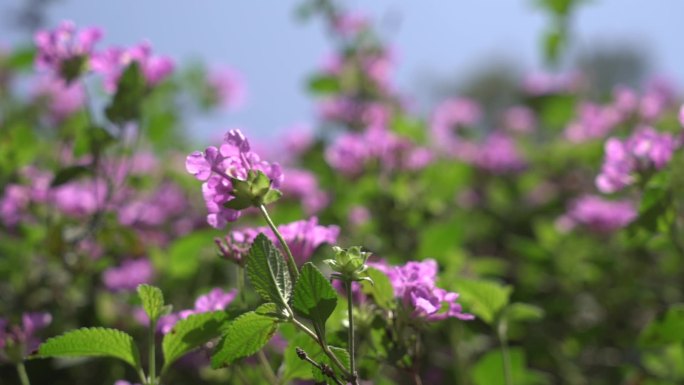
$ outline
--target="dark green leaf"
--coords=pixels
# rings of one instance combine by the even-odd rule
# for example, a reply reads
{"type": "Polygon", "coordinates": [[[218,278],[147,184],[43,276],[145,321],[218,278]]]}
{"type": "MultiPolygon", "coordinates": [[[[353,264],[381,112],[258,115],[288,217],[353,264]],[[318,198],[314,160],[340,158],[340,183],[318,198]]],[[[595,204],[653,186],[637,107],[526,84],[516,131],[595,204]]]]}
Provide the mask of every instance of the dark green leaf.
{"type": "Polygon", "coordinates": [[[325,331],[325,323],[336,307],[337,301],[337,294],[328,279],[309,261],[303,267],[294,288],[293,301],[293,307],[304,316],[312,321],[321,331],[325,331]]]}
{"type": "Polygon", "coordinates": [[[220,336],[222,328],[228,319],[228,315],[224,310],[204,313],[194,314],[185,319],[178,321],[170,332],[164,336],[162,345],[164,356],[164,367],[167,367],[185,354],[206,343],[212,339],[220,336]]]}
{"type": "Polygon", "coordinates": [[[242,315],[229,324],[225,329],[224,335],[212,357],[212,367],[217,368],[226,366],[232,363],[237,359],[249,356],[259,351],[271,338],[277,330],[278,326],[278,319],[252,311],[242,315]]]}
{"type": "Polygon", "coordinates": [[[396,303],[395,299],[394,290],[390,280],[384,273],[374,268],[369,268],[366,272],[368,276],[372,279],[373,284],[367,281],[361,282],[362,288],[364,293],[373,297],[374,300],[377,305],[384,309],[393,309],[396,303]]]}
{"type": "Polygon", "coordinates": [[[282,307],[286,307],[291,295],[292,289],[291,279],[282,256],[278,250],[268,238],[264,234],[259,234],[254,241],[246,260],[246,270],[250,281],[256,290],[264,300],[274,303],[282,307]]]}
{"type": "Polygon", "coordinates": [[[117,124],[122,124],[131,121],[139,120],[141,113],[141,107],[143,99],[146,93],[146,82],[138,63],[134,61],[125,69],[118,82],[117,89],[112,101],[105,110],[105,114],[110,121],[117,124]]]}
{"type": "Polygon", "coordinates": [[[57,173],[51,182],[51,187],[56,187],[62,185],[78,178],[89,173],[90,173],[90,169],[84,166],[77,166],[68,167],[61,170],[57,173]]]}

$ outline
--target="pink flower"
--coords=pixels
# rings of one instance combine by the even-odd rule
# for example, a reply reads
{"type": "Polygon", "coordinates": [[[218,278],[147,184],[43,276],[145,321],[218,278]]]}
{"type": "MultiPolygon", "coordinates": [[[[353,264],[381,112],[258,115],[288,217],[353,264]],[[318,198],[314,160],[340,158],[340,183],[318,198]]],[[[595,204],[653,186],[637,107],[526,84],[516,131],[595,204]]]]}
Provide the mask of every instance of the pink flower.
{"type": "Polygon", "coordinates": [[[236,129],[229,131],[225,136],[224,141],[219,148],[209,146],[204,153],[196,151],[186,157],[186,170],[199,180],[204,182],[202,186],[202,192],[208,212],[207,221],[212,227],[221,228],[229,222],[235,221],[240,215],[240,211],[224,207],[224,204],[234,199],[231,178],[246,180],[250,170],[262,171],[270,180],[271,187],[277,189],[281,184],[284,177],[279,164],[262,161],[258,155],[251,150],[249,143],[240,130],[236,129]]]}
{"type": "Polygon", "coordinates": [[[607,233],[624,227],[633,221],[637,215],[636,209],[631,201],[624,200],[618,201],[612,201],[604,199],[598,196],[586,195],[573,201],[568,212],[560,221],[566,229],[572,228],[576,225],[581,225],[595,231],[607,233]]]}
{"type": "Polygon", "coordinates": [[[104,88],[109,92],[114,92],[120,77],[127,66],[133,62],[137,62],[146,81],[148,87],[153,87],[165,79],[173,72],[174,68],[173,62],[170,58],[162,56],[153,56],[150,44],[145,42],[131,48],[125,49],[114,47],[94,56],[92,60],[92,67],[95,72],[101,73],[104,77],[104,88]]]}
{"type": "Polygon", "coordinates": [[[244,103],[246,91],[244,81],[239,73],[230,68],[223,68],[210,71],[207,76],[207,80],[212,96],[212,100],[216,100],[221,106],[232,108],[238,108],[244,103]]]}
{"type": "Polygon", "coordinates": [[[103,281],[106,288],[112,291],[132,291],[136,289],[138,285],[145,283],[150,283],[154,273],[152,263],[146,258],[130,259],[125,261],[118,267],[109,267],[103,274],[103,281]]]}
{"type": "Polygon", "coordinates": [[[313,173],[303,169],[287,169],[286,172],[288,178],[284,180],[280,189],[285,198],[294,198],[300,200],[304,209],[308,215],[314,214],[322,209],[328,204],[329,200],[328,194],[319,187],[318,181],[313,173]]]}
{"type": "Polygon", "coordinates": [[[37,81],[33,92],[36,98],[45,100],[51,118],[58,123],[82,108],[85,98],[85,94],[82,84],[78,83],[67,84],[63,79],[51,77],[42,77],[37,81]]]}
{"type": "Polygon", "coordinates": [[[524,134],[533,132],[535,129],[537,124],[536,117],[533,111],[527,107],[523,106],[515,106],[506,110],[504,114],[504,125],[506,129],[514,133],[519,133],[524,134]]]}
{"type": "Polygon", "coordinates": [[[88,63],[92,54],[93,47],[102,38],[102,31],[98,28],[93,27],[89,28],[85,28],[78,32],[72,21],[63,21],[56,29],[51,31],[45,30],[38,31],[34,37],[34,41],[37,47],[36,66],[40,69],[48,70],[68,81],[78,76],[83,70],[87,69],[88,63]]]}

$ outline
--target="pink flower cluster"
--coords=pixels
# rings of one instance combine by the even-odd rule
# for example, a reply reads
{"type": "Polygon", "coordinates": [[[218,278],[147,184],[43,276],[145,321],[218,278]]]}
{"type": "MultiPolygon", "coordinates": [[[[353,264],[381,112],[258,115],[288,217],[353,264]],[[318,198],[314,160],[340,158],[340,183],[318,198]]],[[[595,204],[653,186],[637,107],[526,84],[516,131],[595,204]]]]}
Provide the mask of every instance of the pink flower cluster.
{"type": "Polygon", "coordinates": [[[145,42],[129,48],[110,47],[101,52],[94,52],[95,45],[101,38],[103,34],[99,28],[86,28],[77,33],[74,24],[69,21],[64,21],[55,30],[42,30],[36,33],[34,38],[37,48],[36,66],[40,69],[49,70],[55,77],[70,81],[87,71],[92,70],[103,75],[105,89],[109,92],[114,92],[119,78],[126,67],[133,62],[137,62],[140,66],[148,86],[152,87],[168,77],[173,72],[174,66],[171,58],[152,55],[150,44],[145,42]]]}
{"type": "Polygon", "coordinates": [[[382,263],[372,263],[368,265],[385,273],[391,281],[394,291],[395,297],[399,299],[405,308],[414,317],[430,321],[437,321],[452,317],[463,320],[473,320],[474,316],[463,312],[462,306],[457,301],[459,294],[447,291],[436,286],[438,267],[436,261],[429,259],[419,262],[411,261],[402,266],[392,266],[382,263]]]}
{"type": "Polygon", "coordinates": [[[262,171],[271,180],[271,187],[277,189],[281,184],[284,177],[279,164],[262,161],[256,152],[251,151],[250,144],[240,130],[235,129],[229,131],[225,136],[224,141],[218,148],[213,146],[206,148],[204,152],[195,151],[186,158],[186,170],[195,176],[197,180],[203,181],[202,190],[205,203],[208,210],[207,222],[213,227],[222,228],[229,222],[237,220],[240,215],[240,211],[224,207],[224,204],[235,198],[231,178],[246,180],[250,170],[262,171]]]}
{"type": "MultiPolygon", "coordinates": [[[[220,288],[214,288],[206,294],[198,297],[195,302],[193,308],[184,310],[161,317],[158,322],[157,327],[161,333],[166,334],[170,332],[178,321],[185,319],[192,315],[214,311],[225,310],[229,304],[233,301],[237,294],[237,289],[226,291],[220,288]]],[[[144,313],[139,315],[141,323],[150,323],[144,313]]]]}
{"type": "Polygon", "coordinates": [[[131,259],[125,260],[119,267],[111,267],[104,271],[102,279],[106,288],[112,291],[132,291],[136,290],[137,286],[144,283],[150,283],[153,277],[154,273],[153,267],[148,258],[140,258],[138,259],[131,259]]]}
{"type": "Polygon", "coordinates": [[[286,170],[287,177],[283,182],[280,188],[285,198],[292,198],[300,200],[305,211],[309,215],[315,214],[326,206],[329,201],[329,197],[327,193],[320,188],[315,174],[304,169],[298,169],[290,168],[286,170]]]}
{"type": "Polygon", "coordinates": [[[11,325],[7,319],[0,317],[0,362],[4,358],[3,351],[8,345],[18,345],[22,347],[21,355],[25,356],[37,348],[40,342],[36,335],[37,332],[45,328],[52,322],[52,318],[51,314],[43,312],[22,313],[21,325],[11,325]]]}
{"type": "Polygon", "coordinates": [[[579,225],[586,227],[594,231],[605,233],[609,233],[624,227],[630,223],[637,217],[637,213],[633,203],[627,200],[612,201],[593,195],[585,195],[573,201],[567,214],[560,218],[557,224],[560,230],[567,231],[579,225]]]}
{"type": "MultiPolygon", "coordinates": [[[[336,244],[340,231],[339,227],[334,225],[326,226],[318,225],[318,217],[312,217],[307,220],[302,220],[279,226],[278,229],[294,256],[296,263],[300,265],[308,261],[319,246],[325,243],[330,244],[336,244]]],[[[225,238],[225,244],[220,244],[221,251],[225,257],[240,263],[248,253],[251,244],[259,233],[263,233],[276,245],[280,247],[279,242],[277,238],[270,228],[266,227],[257,227],[231,231],[225,238]]]]}
{"type": "Polygon", "coordinates": [[[398,136],[382,126],[375,125],[360,133],[346,133],[337,138],[333,144],[326,149],[325,156],[328,163],[336,170],[348,176],[355,176],[361,173],[369,163],[376,162],[381,169],[389,171],[394,170],[420,170],[429,164],[434,159],[429,149],[418,146],[408,139],[398,136]]]}
{"type": "Polygon", "coordinates": [[[610,138],[605,145],[605,154],[601,172],[596,179],[596,184],[599,190],[604,193],[614,193],[635,182],[636,174],[643,171],[662,169],[670,160],[675,150],[682,144],[669,133],[660,133],[650,127],[642,127],[625,140],[610,138]]]}

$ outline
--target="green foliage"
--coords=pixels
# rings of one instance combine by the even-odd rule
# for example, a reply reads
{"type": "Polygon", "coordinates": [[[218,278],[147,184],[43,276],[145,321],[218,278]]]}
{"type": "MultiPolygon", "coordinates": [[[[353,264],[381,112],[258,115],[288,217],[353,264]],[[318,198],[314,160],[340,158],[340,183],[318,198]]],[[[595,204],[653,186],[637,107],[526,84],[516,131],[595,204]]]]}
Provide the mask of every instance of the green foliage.
{"type": "Polygon", "coordinates": [[[137,292],[142,302],[143,308],[151,321],[156,322],[163,313],[164,311],[164,299],[162,291],[158,288],[147,284],[142,284],[137,287],[137,292]]]}
{"type": "MultiPolygon", "coordinates": [[[[346,370],[349,370],[350,364],[350,357],[347,350],[339,347],[329,346],[330,349],[335,356],[342,364],[346,370]]],[[[318,361],[319,364],[324,364],[332,368],[335,374],[338,379],[343,379],[344,375],[338,367],[333,363],[331,358],[325,355],[321,355],[318,361]]],[[[313,376],[315,382],[333,385],[335,384],[333,381],[316,368],[312,366],[311,369],[313,376]]]]}
{"type": "Polygon", "coordinates": [[[316,267],[310,261],[303,266],[301,270],[300,276],[295,285],[292,302],[294,308],[304,316],[312,321],[318,330],[325,331],[325,323],[335,309],[337,302],[337,294],[330,283],[316,267]]]}
{"type": "Polygon", "coordinates": [[[162,346],[164,357],[164,368],[166,369],[178,359],[187,353],[197,348],[211,340],[220,336],[223,328],[228,320],[228,314],[223,311],[215,311],[190,315],[188,318],[178,321],[170,332],[164,336],[162,346]]]}
{"type": "Polygon", "coordinates": [[[671,307],[667,312],[662,320],[655,320],[648,325],[642,332],[639,339],[640,345],[647,348],[660,347],[673,343],[684,343],[684,304],[678,304],[671,307]]]}
{"type": "Polygon", "coordinates": [[[396,305],[393,287],[388,277],[380,271],[374,268],[369,268],[367,271],[368,276],[372,279],[373,283],[367,281],[361,282],[363,292],[368,295],[372,296],[377,305],[384,309],[394,309],[396,305]]]}
{"type": "Polygon", "coordinates": [[[250,311],[240,316],[230,323],[225,329],[223,336],[212,357],[211,363],[213,368],[217,368],[229,365],[238,359],[252,355],[262,349],[264,345],[268,342],[278,329],[279,319],[268,315],[259,314],[257,311],[250,311]]]}
{"type": "Polygon", "coordinates": [[[234,198],[224,204],[225,207],[236,210],[241,210],[250,207],[255,207],[272,203],[278,200],[283,194],[279,191],[271,188],[271,180],[261,171],[250,170],[246,181],[235,178],[231,178],[231,183],[233,187],[233,192],[234,198]]]}
{"type": "Polygon", "coordinates": [[[131,336],[121,331],[115,329],[97,328],[82,328],[67,332],[59,336],[51,338],[40,345],[37,351],[31,358],[66,357],[111,357],[119,359],[127,363],[136,369],[140,369],[140,358],[138,350],[131,336]]]}
{"type": "Polygon", "coordinates": [[[466,310],[475,315],[489,325],[493,325],[503,308],[508,304],[510,295],[512,291],[512,287],[506,285],[502,285],[493,281],[479,280],[461,280],[456,283],[457,290],[461,295],[462,301],[466,310]]]}
{"type": "Polygon", "coordinates": [[[318,75],[310,78],[308,83],[308,87],[311,92],[315,94],[321,95],[334,94],[340,91],[341,87],[338,77],[327,75],[318,75]]]}
{"type": "MultiPolygon", "coordinates": [[[[494,350],[484,355],[475,365],[472,370],[473,381],[475,385],[483,385],[506,384],[503,367],[504,363],[502,352],[498,350],[494,350]]],[[[524,352],[520,349],[514,348],[509,350],[512,383],[518,385],[532,385],[546,383],[540,375],[528,370],[524,352]]]]}
{"type": "Polygon", "coordinates": [[[59,171],[51,181],[51,187],[57,187],[72,181],[76,179],[91,173],[90,168],[83,166],[78,165],[67,167],[59,171]]]}
{"type": "Polygon", "coordinates": [[[137,61],[133,61],[123,72],[117,84],[117,90],[111,102],[107,107],[105,111],[106,117],[113,123],[118,124],[122,124],[140,119],[143,100],[147,91],[146,81],[141,69],[137,61]]]}
{"type": "Polygon", "coordinates": [[[265,235],[259,234],[254,241],[246,259],[246,268],[247,274],[255,290],[265,301],[272,302],[287,309],[292,290],[292,284],[290,276],[281,253],[265,235]]]}

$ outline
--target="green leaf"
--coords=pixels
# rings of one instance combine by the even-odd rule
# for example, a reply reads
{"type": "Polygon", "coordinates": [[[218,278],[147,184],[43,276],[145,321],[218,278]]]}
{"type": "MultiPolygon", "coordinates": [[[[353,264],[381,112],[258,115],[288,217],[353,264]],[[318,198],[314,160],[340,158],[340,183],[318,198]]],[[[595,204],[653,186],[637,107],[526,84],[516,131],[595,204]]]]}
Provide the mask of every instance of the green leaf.
{"type": "Polygon", "coordinates": [[[338,78],[334,76],[324,75],[318,75],[309,79],[308,87],[311,92],[318,94],[329,94],[336,93],[340,91],[340,83],[338,78]]]}
{"type": "Polygon", "coordinates": [[[522,303],[513,303],[506,308],[504,312],[504,317],[509,321],[536,321],[542,319],[544,316],[544,311],[539,307],[530,304],[522,303]]]}
{"type": "Polygon", "coordinates": [[[210,251],[215,247],[212,241],[218,234],[212,230],[206,230],[204,231],[197,231],[173,241],[164,256],[158,256],[163,263],[160,262],[160,267],[172,278],[188,278],[194,276],[200,265],[201,259],[199,256],[210,251]]]}
{"type": "Polygon", "coordinates": [[[112,101],[105,110],[105,114],[110,121],[114,123],[120,124],[139,119],[141,114],[141,105],[146,92],[146,82],[139,65],[136,61],[133,61],[124,71],[118,82],[117,89],[112,101]]]}
{"type": "MultiPolygon", "coordinates": [[[[503,355],[500,350],[495,350],[484,355],[474,366],[472,370],[473,381],[475,385],[484,385],[505,384],[503,355]]],[[[522,349],[516,348],[509,349],[511,375],[513,384],[522,385],[536,383],[539,375],[526,369],[526,360],[522,349]]]]}
{"type": "Polygon", "coordinates": [[[369,268],[366,272],[369,277],[373,280],[373,284],[367,281],[361,282],[363,292],[368,295],[371,295],[377,305],[384,309],[393,309],[396,303],[395,299],[394,290],[390,280],[384,273],[374,268],[369,268]]]}
{"type": "Polygon", "coordinates": [[[263,202],[261,202],[265,205],[272,203],[280,199],[283,195],[281,191],[274,189],[270,189],[263,197],[263,202]]]}
{"type": "Polygon", "coordinates": [[[79,165],[75,166],[72,166],[59,170],[51,182],[51,187],[56,187],[65,184],[82,176],[86,174],[90,173],[90,169],[84,166],[79,165]]]}
{"type": "Polygon", "coordinates": [[[228,319],[228,314],[224,311],[215,311],[190,315],[188,318],[178,321],[170,332],[164,336],[162,346],[164,357],[164,368],[168,367],[180,357],[211,340],[220,336],[222,328],[228,319]]]}
{"type": "Polygon", "coordinates": [[[325,331],[325,323],[334,310],[337,304],[337,294],[329,281],[311,262],[308,262],[302,267],[299,279],[297,281],[294,288],[293,303],[294,308],[304,316],[312,321],[321,331],[325,331]]]}
{"type": "Polygon", "coordinates": [[[512,289],[510,286],[500,284],[492,281],[480,280],[463,280],[454,284],[460,294],[465,308],[491,326],[502,309],[508,304],[509,299],[512,289]]]}
{"type": "Polygon", "coordinates": [[[121,331],[115,329],[97,328],[82,328],[64,333],[60,336],[54,337],[49,339],[39,346],[38,351],[31,358],[64,357],[75,357],[104,356],[117,358],[129,364],[136,369],[140,369],[140,357],[137,349],[131,336],[121,331]]]}
{"type": "Polygon", "coordinates": [[[259,351],[271,338],[278,329],[279,319],[252,311],[243,314],[237,318],[226,327],[224,335],[212,357],[212,367],[217,368],[226,366],[238,359],[249,356],[259,351]]]}
{"type": "Polygon", "coordinates": [[[308,362],[299,358],[296,352],[296,347],[300,347],[306,352],[309,357],[318,362],[323,353],[320,347],[307,334],[299,333],[292,339],[288,341],[288,345],[284,352],[284,356],[283,384],[295,379],[306,380],[313,380],[312,365],[308,362]]]}
{"type": "Polygon", "coordinates": [[[684,304],[677,304],[670,307],[662,320],[655,320],[648,325],[642,332],[639,339],[639,343],[642,347],[647,348],[661,347],[673,343],[679,343],[684,342],[684,304]]]}
{"type": "Polygon", "coordinates": [[[158,288],[147,284],[140,284],[137,288],[138,295],[142,302],[143,308],[150,319],[155,323],[162,314],[164,310],[164,299],[162,291],[158,288]]]}
{"type": "Polygon", "coordinates": [[[286,307],[292,291],[292,286],[291,279],[283,258],[281,254],[269,239],[262,233],[255,238],[246,260],[246,270],[250,281],[259,295],[265,300],[276,304],[282,307],[286,307]]]}
{"type": "Polygon", "coordinates": [[[6,64],[10,69],[22,71],[30,71],[35,70],[33,66],[35,59],[36,49],[32,46],[28,46],[22,47],[12,50],[12,53],[10,57],[6,59],[6,64]]]}

